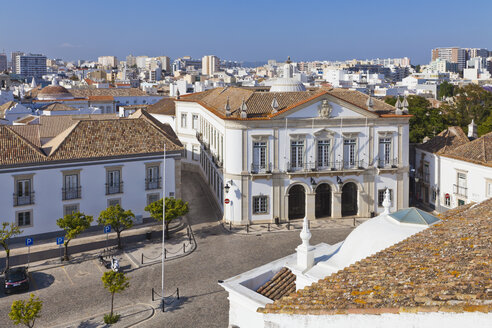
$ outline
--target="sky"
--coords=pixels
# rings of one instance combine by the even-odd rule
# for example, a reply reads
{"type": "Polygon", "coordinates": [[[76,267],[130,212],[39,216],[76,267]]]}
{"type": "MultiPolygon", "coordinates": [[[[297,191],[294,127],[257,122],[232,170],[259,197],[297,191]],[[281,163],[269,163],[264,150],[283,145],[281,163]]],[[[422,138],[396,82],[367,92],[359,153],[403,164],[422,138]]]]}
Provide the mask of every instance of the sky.
{"type": "Polygon", "coordinates": [[[401,57],[409,57],[414,65],[429,63],[432,48],[452,46],[486,48],[492,51],[492,30],[491,26],[492,0],[457,1],[453,0],[402,1],[370,0],[303,0],[299,1],[247,0],[137,0],[79,0],[23,0],[21,6],[18,1],[0,0],[0,11],[6,12],[2,16],[0,32],[0,52],[20,51],[44,54],[51,58],[96,60],[98,56],[114,55],[123,61],[128,54],[155,56],[165,55],[175,58],[187,55],[198,58],[212,53],[222,59],[244,61],[265,61],[269,59],[285,60],[289,55],[293,61],[359,59],[401,57]]]}

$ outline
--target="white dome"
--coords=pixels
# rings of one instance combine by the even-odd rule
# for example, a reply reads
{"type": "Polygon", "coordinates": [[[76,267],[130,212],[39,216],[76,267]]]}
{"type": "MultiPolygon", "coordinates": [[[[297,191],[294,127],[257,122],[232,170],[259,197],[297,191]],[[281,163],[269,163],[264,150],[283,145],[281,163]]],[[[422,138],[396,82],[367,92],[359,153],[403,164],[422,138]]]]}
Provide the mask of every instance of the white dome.
{"type": "Polygon", "coordinates": [[[271,85],[270,92],[293,92],[306,91],[306,89],[303,83],[297,80],[290,78],[276,78],[271,85]]]}

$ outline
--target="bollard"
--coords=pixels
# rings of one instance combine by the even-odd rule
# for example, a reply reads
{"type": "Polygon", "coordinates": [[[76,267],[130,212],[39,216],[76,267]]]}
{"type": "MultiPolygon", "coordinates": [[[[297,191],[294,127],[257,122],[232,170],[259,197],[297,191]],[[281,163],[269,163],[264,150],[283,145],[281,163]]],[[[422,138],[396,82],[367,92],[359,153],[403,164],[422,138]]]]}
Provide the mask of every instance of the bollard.
{"type": "Polygon", "coordinates": [[[164,259],[166,259],[167,255],[167,249],[164,249],[164,259]]]}
{"type": "Polygon", "coordinates": [[[249,224],[247,224],[246,227],[247,233],[249,233],[249,224]]]}
{"type": "Polygon", "coordinates": [[[355,226],[355,216],[353,219],[353,226],[355,226]]]}
{"type": "Polygon", "coordinates": [[[232,228],[232,222],[229,222],[229,229],[231,232],[232,228]]]}
{"type": "Polygon", "coordinates": [[[179,293],[179,288],[177,288],[177,299],[179,299],[180,298],[179,293]]]}
{"type": "Polygon", "coordinates": [[[141,255],[141,264],[143,264],[144,256],[143,252],[141,255]]]}
{"type": "Polygon", "coordinates": [[[310,221],[308,221],[308,229],[310,229],[310,221]]]}
{"type": "Polygon", "coordinates": [[[152,288],[152,301],[154,301],[154,288],[152,288]]]}
{"type": "Polygon", "coordinates": [[[185,247],[185,243],[183,243],[183,253],[186,253],[185,247]]]}
{"type": "Polygon", "coordinates": [[[288,222],[287,225],[287,229],[290,230],[290,222],[288,222]]]}
{"type": "Polygon", "coordinates": [[[270,223],[268,223],[268,231],[270,231],[270,223]]]}

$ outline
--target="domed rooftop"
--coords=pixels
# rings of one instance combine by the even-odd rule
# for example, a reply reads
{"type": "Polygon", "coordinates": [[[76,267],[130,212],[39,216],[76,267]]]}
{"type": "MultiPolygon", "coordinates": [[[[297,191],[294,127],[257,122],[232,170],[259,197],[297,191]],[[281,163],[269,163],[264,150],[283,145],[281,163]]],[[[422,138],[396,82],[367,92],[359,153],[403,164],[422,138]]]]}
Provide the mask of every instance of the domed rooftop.
{"type": "Polygon", "coordinates": [[[37,99],[40,100],[47,100],[68,99],[73,99],[74,97],[67,89],[61,86],[57,85],[49,85],[40,90],[37,95],[37,99]]]}
{"type": "Polygon", "coordinates": [[[274,80],[272,84],[271,85],[270,92],[293,92],[306,91],[306,89],[303,83],[299,81],[292,78],[279,78],[275,80],[274,80]]]}

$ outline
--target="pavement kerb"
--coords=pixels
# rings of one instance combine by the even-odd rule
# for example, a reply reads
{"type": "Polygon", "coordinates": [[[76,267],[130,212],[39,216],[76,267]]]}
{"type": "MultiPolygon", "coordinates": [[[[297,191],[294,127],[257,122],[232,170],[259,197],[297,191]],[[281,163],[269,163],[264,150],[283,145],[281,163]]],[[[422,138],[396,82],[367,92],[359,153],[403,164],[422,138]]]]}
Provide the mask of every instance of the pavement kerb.
{"type": "MultiPolygon", "coordinates": [[[[197,245],[195,237],[190,225],[190,227],[191,235],[193,239],[193,243],[191,243],[192,247],[190,250],[185,253],[178,254],[174,256],[170,257],[166,257],[165,262],[166,262],[184,257],[189,255],[195,251],[197,247],[197,245]]],[[[138,260],[133,257],[134,256],[126,252],[125,253],[133,264],[135,264],[137,268],[140,268],[154,265],[155,264],[161,263],[160,259],[152,261],[152,259],[150,262],[142,264],[138,264],[138,260]]]]}
{"type": "MultiPolygon", "coordinates": [[[[229,223],[222,220],[218,224],[227,232],[233,234],[237,234],[254,236],[257,234],[262,234],[279,233],[293,231],[298,231],[302,230],[302,227],[297,227],[294,225],[302,225],[302,221],[298,221],[290,224],[290,229],[287,229],[287,223],[280,223],[281,228],[279,229],[275,223],[270,223],[271,228],[269,232],[267,227],[261,227],[269,223],[265,223],[255,224],[249,225],[249,233],[245,225],[236,226],[232,225],[232,230],[229,229],[229,223]]],[[[351,219],[340,219],[344,221],[326,221],[310,222],[311,225],[309,229],[313,231],[314,230],[324,230],[335,229],[339,228],[356,227],[367,220],[369,218],[356,218],[355,221],[356,222],[355,227],[353,224],[354,221],[351,219]]]]}
{"type": "Polygon", "coordinates": [[[103,319],[105,314],[109,314],[107,311],[77,319],[70,322],[54,326],[51,327],[56,328],[79,327],[82,322],[86,321],[90,321],[91,319],[100,318],[95,324],[100,324],[96,327],[124,327],[124,328],[136,326],[152,318],[155,314],[155,309],[152,305],[145,303],[137,303],[128,305],[118,308],[114,309],[115,314],[121,314],[121,312],[128,308],[136,309],[135,308],[136,305],[140,305],[146,308],[146,310],[150,310],[150,314],[143,318],[135,322],[125,324],[124,321],[128,319],[131,315],[139,312],[131,312],[120,319],[116,324],[112,325],[105,325],[103,319]]]}
{"type": "MultiPolygon", "coordinates": [[[[97,249],[91,250],[82,253],[84,258],[73,258],[77,254],[82,254],[80,253],[72,253],[71,256],[72,257],[69,261],[66,261],[49,264],[35,264],[38,263],[45,263],[48,261],[53,261],[58,257],[32,262],[30,263],[29,268],[29,272],[38,272],[51,269],[60,267],[72,264],[76,264],[92,260],[97,259],[100,253],[104,248],[97,249]]],[[[128,249],[123,248],[120,252],[121,255],[125,255],[135,268],[136,269],[143,267],[149,266],[161,262],[160,260],[147,263],[141,265],[138,260],[133,257],[128,251],[128,249]]],[[[191,234],[193,239],[192,248],[185,253],[179,253],[173,256],[168,256],[165,261],[168,261],[190,255],[192,253],[196,250],[197,246],[195,237],[190,227],[191,234]]],[[[93,241],[90,237],[85,237],[86,241],[89,243],[93,241]]],[[[185,227],[189,225],[185,223],[180,223],[180,227],[185,227]]],[[[114,246],[109,248],[118,251],[114,246]]],[[[15,254],[16,256],[23,254],[15,254]]],[[[40,245],[39,247],[44,247],[40,245]]]]}

